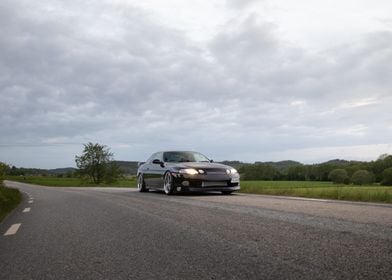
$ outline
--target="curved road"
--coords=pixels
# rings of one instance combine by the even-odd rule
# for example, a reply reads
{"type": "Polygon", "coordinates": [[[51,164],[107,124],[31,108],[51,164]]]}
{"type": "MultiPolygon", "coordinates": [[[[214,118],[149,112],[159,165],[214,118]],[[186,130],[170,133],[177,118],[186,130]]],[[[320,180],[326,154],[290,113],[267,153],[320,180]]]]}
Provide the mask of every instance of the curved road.
{"type": "Polygon", "coordinates": [[[0,279],[174,279],[392,279],[392,205],[340,202],[254,195],[237,194],[229,196],[215,195],[197,195],[167,196],[159,192],[139,193],[134,189],[112,188],[51,188],[6,181],[6,185],[17,188],[24,192],[24,202],[0,224],[0,279]]]}

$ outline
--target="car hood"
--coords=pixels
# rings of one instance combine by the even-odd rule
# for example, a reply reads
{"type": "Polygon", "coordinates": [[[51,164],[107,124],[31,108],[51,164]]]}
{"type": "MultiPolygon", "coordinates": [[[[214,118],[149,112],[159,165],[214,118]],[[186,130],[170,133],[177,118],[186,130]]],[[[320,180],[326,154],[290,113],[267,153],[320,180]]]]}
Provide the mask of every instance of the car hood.
{"type": "Polygon", "coordinates": [[[212,169],[216,168],[223,169],[229,169],[233,167],[218,163],[196,162],[182,162],[180,163],[167,163],[168,166],[170,166],[178,168],[187,168],[206,169],[212,169]]]}

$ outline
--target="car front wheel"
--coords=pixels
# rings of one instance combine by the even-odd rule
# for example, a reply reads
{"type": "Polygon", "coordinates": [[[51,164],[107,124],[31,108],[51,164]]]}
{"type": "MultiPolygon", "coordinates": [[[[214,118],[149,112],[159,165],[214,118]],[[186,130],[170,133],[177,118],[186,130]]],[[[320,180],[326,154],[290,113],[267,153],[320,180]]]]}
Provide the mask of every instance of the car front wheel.
{"type": "Polygon", "coordinates": [[[170,195],[174,193],[173,178],[173,177],[170,172],[166,172],[164,176],[164,192],[168,195],[170,195]]]}
{"type": "Polygon", "coordinates": [[[139,174],[137,184],[137,188],[139,192],[146,192],[149,190],[146,187],[145,180],[144,182],[143,174],[139,174]]]}

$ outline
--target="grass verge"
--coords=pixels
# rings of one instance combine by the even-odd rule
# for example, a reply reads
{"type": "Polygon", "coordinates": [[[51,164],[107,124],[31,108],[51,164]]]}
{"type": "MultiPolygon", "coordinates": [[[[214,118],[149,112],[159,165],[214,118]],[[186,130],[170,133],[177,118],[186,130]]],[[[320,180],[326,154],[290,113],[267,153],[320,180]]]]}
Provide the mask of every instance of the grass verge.
{"type": "Polygon", "coordinates": [[[287,196],[293,196],[311,198],[329,199],[355,201],[392,203],[392,187],[386,187],[377,185],[365,186],[356,186],[331,184],[331,182],[287,181],[241,181],[241,192],[246,193],[261,194],[287,196]]]}
{"type": "Polygon", "coordinates": [[[49,176],[25,176],[27,177],[19,176],[7,176],[6,180],[16,181],[24,183],[36,184],[39,185],[55,187],[136,187],[137,182],[135,178],[127,179],[121,179],[116,182],[108,184],[103,184],[97,185],[83,180],[79,178],[61,178],[49,176]]]}
{"type": "Polygon", "coordinates": [[[0,223],[8,213],[12,210],[21,202],[22,196],[20,192],[16,189],[9,188],[5,187],[0,183],[0,223]]]}

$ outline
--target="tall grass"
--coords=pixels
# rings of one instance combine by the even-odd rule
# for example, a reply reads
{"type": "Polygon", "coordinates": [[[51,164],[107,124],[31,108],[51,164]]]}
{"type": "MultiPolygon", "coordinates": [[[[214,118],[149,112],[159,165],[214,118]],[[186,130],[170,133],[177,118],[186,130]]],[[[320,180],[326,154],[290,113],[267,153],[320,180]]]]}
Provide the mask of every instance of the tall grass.
{"type": "Polygon", "coordinates": [[[339,185],[328,182],[290,181],[241,181],[241,192],[245,193],[264,194],[272,195],[293,196],[312,198],[334,199],[339,200],[361,201],[366,202],[381,202],[392,203],[392,187],[382,187],[378,185],[366,186],[357,186],[339,185]]]}
{"type": "Polygon", "coordinates": [[[0,183],[0,222],[2,221],[7,214],[19,204],[22,198],[22,196],[20,192],[16,189],[9,188],[5,187],[0,183]]]}

